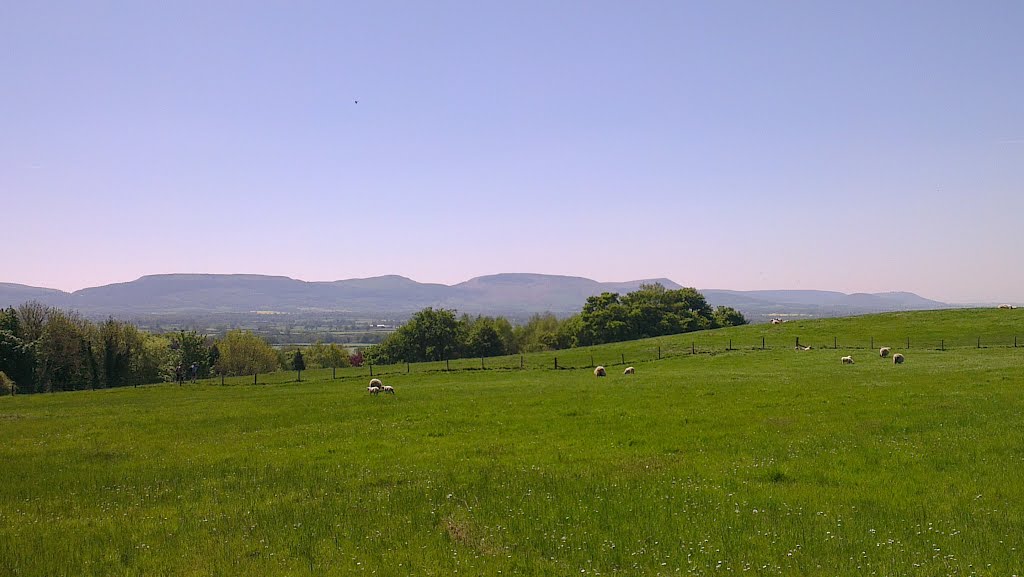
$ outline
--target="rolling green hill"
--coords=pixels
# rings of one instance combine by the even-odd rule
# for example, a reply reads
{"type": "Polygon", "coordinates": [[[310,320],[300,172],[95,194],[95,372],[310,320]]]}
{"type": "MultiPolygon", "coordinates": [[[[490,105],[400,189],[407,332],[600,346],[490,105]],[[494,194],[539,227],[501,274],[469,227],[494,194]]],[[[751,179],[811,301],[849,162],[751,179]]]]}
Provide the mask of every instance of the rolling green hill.
{"type": "Polygon", "coordinates": [[[1024,319],[1018,311],[976,310],[902,314],[743,327],[558,353],[567,370],[547,369],[555,353],[523,359],[525,370],[512,369],[518,358],[483,360],[506,369],[472,370],[481,360],[458,361],[449,372],[434,364],[379,368],[398,394],[371,397],[365,391],[368,368],[303,373],[303,383],[289,373],[219,382],[0,398],[0,575],[670,575],[1019,575],[1024,523],[1024,350],[1011,344],[1024,319]],[[895,366],[862,343],[891,344],[910,335],[906,365],[895,366]],[[600,362],[632,361],[638,374],[594,378],[589,356],[600,362]],[[792,341],[829,345],[837,334],[840,348],[795,352],[792,341]],[[839,354],[854,354],[857,365],[840,365],[839,354]],[[946,351],[924,343],[946,338],[946,351]],[[993,343],[977,349],[976,334],[993,343]]]}

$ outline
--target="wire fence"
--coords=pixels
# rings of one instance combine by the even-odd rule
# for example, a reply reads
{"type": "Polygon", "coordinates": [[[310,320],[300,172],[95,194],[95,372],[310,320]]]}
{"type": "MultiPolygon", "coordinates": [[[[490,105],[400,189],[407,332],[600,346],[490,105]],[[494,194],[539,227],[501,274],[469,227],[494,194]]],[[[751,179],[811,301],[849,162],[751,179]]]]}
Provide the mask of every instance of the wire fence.
{"type": "MultiPolygon", "coordinates": [[[[687,341],[675,338],[658,343],[632,341],[617,347],[613,344],[577,349],[569,349],[493,357],[452,359],[437,361],[380,365],[368,365],[358,368],[338,369],[334,378],[359,378],[460,371],[505,370],[570,370],[591,369],[597,366],[623,366],[691,355],[710,355],[736,351],[771,351],[801,349],[868,350],[877,351],[882,347],[889,347],[894,352],[905,350],[928,350],[943,351],[961,349],[1024,348],[1024,338],[1004,335],[966,336],[948,338],[927,336],[922,337],[868,338],[813,335],[804,338],[795,335],[791,337],[762,337],[755,339],[697,338],[687,341]]],[[[331,373],[331,369],[316,369],[321,375],[323,370],[331,373]]]]}

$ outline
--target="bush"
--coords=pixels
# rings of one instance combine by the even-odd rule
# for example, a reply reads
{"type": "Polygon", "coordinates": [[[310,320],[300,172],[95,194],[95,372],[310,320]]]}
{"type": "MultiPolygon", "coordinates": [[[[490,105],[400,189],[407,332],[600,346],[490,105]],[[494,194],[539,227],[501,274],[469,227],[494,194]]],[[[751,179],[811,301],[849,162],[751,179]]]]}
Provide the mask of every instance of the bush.
{"type": "Polygon", "coordinates": [[[17,390],[17,386],[15,382],[3,372],[0,370],[0,395],[14,395],[17,390]]]}

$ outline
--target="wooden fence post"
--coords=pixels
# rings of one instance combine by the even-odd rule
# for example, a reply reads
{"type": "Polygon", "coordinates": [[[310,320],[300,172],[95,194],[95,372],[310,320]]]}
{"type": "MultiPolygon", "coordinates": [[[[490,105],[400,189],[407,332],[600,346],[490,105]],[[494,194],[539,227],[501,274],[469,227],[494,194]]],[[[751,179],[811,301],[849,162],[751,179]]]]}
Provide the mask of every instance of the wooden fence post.
{"type": "Polygon", "coordinates": [[[483,369],[485,368],[484,363],[484,357],[481,357],[481,369],[483,369]]]}
{"type": "Polygon", "coordinates": [[[409,374],[410,370],[410,364],[411,363],[407,362],[407,374],[409,374]]]}
{"type": "Polygon", "coordinates": [[[374,376],[373,369],[373,368],[372,364],[367,365],[369,366],[370,376],[372,377],[374,376]]]}
{"type": "Polygon", "coordinates": [[[872,349],[874,349],[873,339],[873,335],[870,340],[870,344],[869,348],[872,349]]]}
{"type": "Polygon", "coordinates": [[[981,349],[980,344],[980,337],[981,336],[977,337],[977,348],[981,349]]]}
{"type": "Polygon", "coordinates": [[[909,349],[910,347],[910,339],[911,338],[907,337],[907,343],[906,348],[909,349]]]}
{"type": "Polygon", "coordinates": [[[727,350],[731,351],[732,349],[732,339],[729,339],[729,343],[728,348],[727,350]]]}
{"type": "Polygon", "coordinates": [[[834,349],[836,349],[838,348],[837,343],[837,338],[838,337],[834,336],[834,349]]]}
{"type": "Polygon", "coordinates": [[[695,342],[691,342],[691,354],[695,354],[695,342]]]}
{"type": "Polygon", "coordinates": [[[520,369],[523,369],[524,367],[524,357],[525,356],[521,355],[520,362],[520,369]]]}
{"type": "Polygon", "coordinates": [[[660,344],[657,349],[658,355],[658,360],[661,360],[661,349],[660,344]]]}
{"type": "Polygon", "coordinates": [[[762,339],[761,350],[764,350],[765,348],[765,337],[762,336],[762,339]]]}
{"type": "Polygon", "coordinates": [[[450,369],[449,359],[445,359],[446,365],[446,371],[449,371],[450,369]]]}
{"type": "Polygon", "coordinates": [[[622,353],[620,353],[621,360],[621,364],[625,364],[624,358],[624,354],[622,353]]]}
{"type": "Polygon", "coordinates": [[[941,339],[940,342],[940,350],[943,351],[944,351],[944,339],[941,339]]]}
{"type": "Polygon", "coordinates": [[[558,369],[558,366],[557,357],[554,357],[554,368],[557,369],[558,369]]]}
{"type": "Polygon", "coordinates": [[[257,379],[258,373],[254,373],[254,385],[258,384],[257,383],[257,379]]]}

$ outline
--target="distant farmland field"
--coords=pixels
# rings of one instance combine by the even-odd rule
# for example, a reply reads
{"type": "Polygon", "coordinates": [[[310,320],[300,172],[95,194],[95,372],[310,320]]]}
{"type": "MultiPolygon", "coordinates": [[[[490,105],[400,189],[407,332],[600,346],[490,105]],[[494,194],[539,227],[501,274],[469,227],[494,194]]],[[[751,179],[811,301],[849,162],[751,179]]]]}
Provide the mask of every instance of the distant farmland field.
{"type": "Polygon", "coordinates": [[[289,373],[203,383],[0,398],[0,575],[783,575],[1021,575],[1024,556],[1024,348],[1012,346],[1024,319],[1019,311],[961,310],[893,314],[745,327],[530,356],[376,368],[398,394],[370,397],[365,389],[369,368],[304,372],[301,384],[289,373]],[[877,355],[883,344],[907,356],[901,367],[877,355]],[[617,364],[602,380],[592,376],[590,362],[617,364]],[[622,376],[622,361],[638,368],[635,376],[622,376]],[[854,355],[855,365],[840,365],[842,355],[854,355]],[[813,350],[794,351],[796,337],[813,350]]]}

